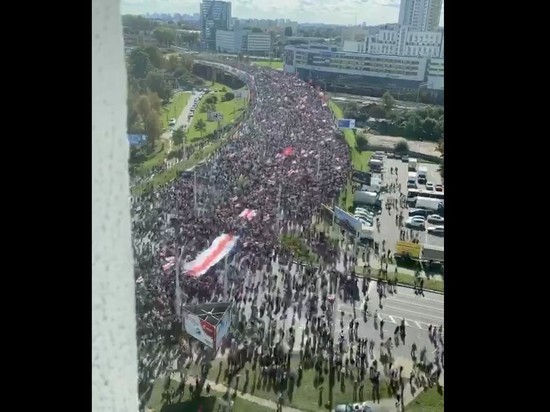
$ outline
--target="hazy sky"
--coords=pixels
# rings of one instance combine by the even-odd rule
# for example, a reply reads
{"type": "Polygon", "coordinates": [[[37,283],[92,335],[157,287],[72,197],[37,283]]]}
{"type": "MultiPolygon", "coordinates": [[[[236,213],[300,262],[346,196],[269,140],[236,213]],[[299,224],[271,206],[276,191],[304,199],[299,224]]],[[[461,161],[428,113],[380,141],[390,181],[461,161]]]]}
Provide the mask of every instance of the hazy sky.
{"type": "MultiPolygon", "coordinates": [[[[386,23],[396,23],[398,20],[400,0],[266,0],[232,0],[232,17],[245,18],[270,19],[285,18],[300,22],[331,23],[345,25],[366,22],[367,26],[386,23]]],[[[172,13],[189,14],[198,13],[200,0],[121,0],[121,10],[123,14],[162,13],[172,13]]],[[[443,17],[441,17],[440,26],[443,26],[443,17]]]]}

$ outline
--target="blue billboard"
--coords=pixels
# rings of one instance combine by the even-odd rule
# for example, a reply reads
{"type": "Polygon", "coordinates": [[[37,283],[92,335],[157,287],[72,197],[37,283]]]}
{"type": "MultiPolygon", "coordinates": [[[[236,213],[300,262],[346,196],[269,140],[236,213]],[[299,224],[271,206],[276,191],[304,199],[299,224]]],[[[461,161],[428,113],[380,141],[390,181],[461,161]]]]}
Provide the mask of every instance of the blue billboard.
{"type": "Polygon", "coordinates": [[[129,142],[130,146],[136,146],[134,147],[140,146],[146,143],[147,141],[147,135],[143,134],[127,134],[127,138],[129,142]]]}
{"type": "Polygon", "coordinates": [[[343,129],[355,128],[355,119],[342,119],[338,120],[338,128],[343,129]]]}

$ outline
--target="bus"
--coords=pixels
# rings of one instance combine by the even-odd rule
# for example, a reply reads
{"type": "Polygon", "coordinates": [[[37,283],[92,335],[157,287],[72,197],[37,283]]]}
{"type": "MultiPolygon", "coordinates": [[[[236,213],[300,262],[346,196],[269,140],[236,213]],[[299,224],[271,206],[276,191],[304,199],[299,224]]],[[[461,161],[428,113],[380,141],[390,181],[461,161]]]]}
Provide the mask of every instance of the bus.
{"type": "Polygon", "coordinates": [[[438,199],[443,201],[444,199],[444,192],[430,191],[425,190],[421,189],[409,189],[407,195],[407,200],[410,202],[415,202],[417,197],[432,198],[438,199]]]}

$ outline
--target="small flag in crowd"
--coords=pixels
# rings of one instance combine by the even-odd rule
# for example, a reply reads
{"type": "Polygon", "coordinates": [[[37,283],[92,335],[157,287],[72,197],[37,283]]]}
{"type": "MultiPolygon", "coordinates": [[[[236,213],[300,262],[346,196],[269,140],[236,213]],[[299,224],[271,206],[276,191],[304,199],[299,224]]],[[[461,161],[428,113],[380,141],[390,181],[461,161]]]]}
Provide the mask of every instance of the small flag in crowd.
{"type": "Polygon", "coordinates": [[[165,257],[165,261],[168,262],[163,265],[162,266],[163,271],[165,271],[165,272],[172,268],[175,264],[175,257],[173,256],[167,256],[169,257],[165,257]]]}
{"type": "Polygon", "coordinates": [[[293,155],[294,151],[294,148],[290,146],[285,148],[284,148],[282,152],[282,155],[286,157],[293,155]]]}
{"type": "Polygon", "coordinates": [[[255,210],[248,209],[244,209],[239,215],[239,217],[249,220],[252,220],[257,214],[255,210]]]}
{"type": "Polygon", "coordinates": [[[292,176],[291,175],[296,173],[299,171],[295,170],[291,170],[288,172],[288,176],[292,176]]]}

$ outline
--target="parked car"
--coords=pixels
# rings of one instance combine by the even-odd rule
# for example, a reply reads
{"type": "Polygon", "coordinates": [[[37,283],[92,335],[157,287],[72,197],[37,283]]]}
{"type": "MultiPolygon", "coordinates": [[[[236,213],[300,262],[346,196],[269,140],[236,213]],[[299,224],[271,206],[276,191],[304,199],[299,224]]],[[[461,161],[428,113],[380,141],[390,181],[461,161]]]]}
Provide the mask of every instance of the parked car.
{"type": "Polygon", "coordinates": [[[431,223],[442,225],[444,224],[444,219],[442,216],[435,214],[430,214],[432,215],[428,215],[427,218],[428,222],[431,223]]]}
{"type": "Polygon", "coordinates": [[[428,233],[435,235],[444,235],[444,226],[431,226],[433,227],[428,227],[428,233]]]}
{"type": "Polygon", "coordinates": [[[442,192],[443,192],[443,185],[439,184],[436,184],[435,187],[435,191],[442,192]]]}
{"type": "Polygon", "coordinates": [[[433,191],[435,186],[434,185],[432,182],[427,182],[426,185],[426,190],[433,191]]]}
{"type": "Polygon", "coordinates": [[[410,210],[409,208],[409,214],[408,212],[409,217],[420,216],[425,218],[428,212],[428,211],[424,209],[415,208],[411,208],[410,210]]]}
{"type": "Polygon", "coordinates": [[[403,162],[408,162],[409,160],[409,159],[408,155],[403,155],[401,159],[403,162]]]}
{"type": "Polygon", "coordinates": [[[417,229],[424,230],[425,228],[425,220],[423,217],[417,216],[413,216],[415,217],[410,217],[406,219],[405,224],[406,226],[411,227],[417,229]]]}
{"type": "Polygon", "coordinates": [[[175,118],[171,118],[169,121],[168,125],[171,126],[169,127],[175,126],[176,122],[176,119],[175,118]]]}
{"type": "Polygon", "coordinates": [[[426,177],[422,176],[419,176],[418,179],[418,183],[421,184],[426,184],[427,180],[426,177]]]}
{"type": "Polygon", "coordinates": [[[366,403],[368,402],[364,402],[362,403],[344,404],[340,404],[335,407],[334,412],[371,412],[374,410],[366,403]]]}

